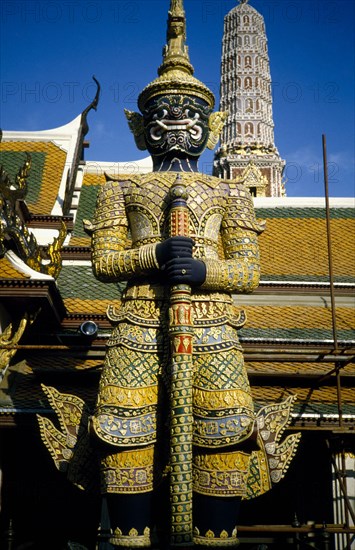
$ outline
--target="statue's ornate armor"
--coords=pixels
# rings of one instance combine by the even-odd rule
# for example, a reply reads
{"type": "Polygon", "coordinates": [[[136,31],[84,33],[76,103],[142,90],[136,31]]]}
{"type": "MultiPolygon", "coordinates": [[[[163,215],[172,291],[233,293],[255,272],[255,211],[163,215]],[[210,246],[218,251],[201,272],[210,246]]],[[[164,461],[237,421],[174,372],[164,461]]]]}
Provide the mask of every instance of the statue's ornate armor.
{"type": "MultiPolygon", "coordinates": [[[[93,227],[93,265],[96,276],[104,281],[129,280],[120,305],[109,312],[112,321],[117,323],[109,342],[96,410],[93,420],[93,428],[98,437],[111,446],[104,460],[102,481],[105,491],[121,493],[143,492],[153,490],[153,458],[160,451],[163,456],[158,461],[160,472],[154,472],[154,481],[160,477],[165,461],[163,443],[158,451],[152,452],[157,440],[157,425],[164,427],[163,406],[168,389],[169,343],[167,335],[170,287],[162,281],[158,282],[154,246],[167,238],[167,217],[169,206],[169,190],[176,177],[174,173],[154,174],[107,182],[100,191],[93,227]]],[[[250,195],[243,185],[200,174],[181,174],[188,191],[190,234],[194,241],[194,257],[203,260],[208,268],[205,283],[191,294],[194,325],[193,359],[194,373],[194,490],[203,494],[246,496],[246,477],[250,455],[235,451],[234,446],[250,436],[254,428],[255,414],[237,331],[244,322],[243,313],[232,303],[231,292],[251,292],[259,283],[259,255],[257,237],[262,228],[255,218],[250,195]]]]}

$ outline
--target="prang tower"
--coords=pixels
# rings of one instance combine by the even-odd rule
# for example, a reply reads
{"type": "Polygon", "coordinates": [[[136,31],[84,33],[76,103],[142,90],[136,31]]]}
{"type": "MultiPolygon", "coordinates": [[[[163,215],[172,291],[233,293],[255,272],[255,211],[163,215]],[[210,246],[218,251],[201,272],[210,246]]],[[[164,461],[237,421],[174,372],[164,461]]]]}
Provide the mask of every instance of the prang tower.
{"type": "Polygon", "coordinates": [[[248,0],[239,0],[240,3],[225,16],[221,70],[220,111],[228,111],[228,117],[221,136],[221,144],[216,153],[214,164],[214,175],[224,178],[243,178],[246,185],[254,196],[265,196],[278,197],[286,194],[281,176],[286,162],[281,158],[274,142],[274,127],[272,111],[272,97],[270,68],[264,20],[261,14],[248,4],[248,0]]]}

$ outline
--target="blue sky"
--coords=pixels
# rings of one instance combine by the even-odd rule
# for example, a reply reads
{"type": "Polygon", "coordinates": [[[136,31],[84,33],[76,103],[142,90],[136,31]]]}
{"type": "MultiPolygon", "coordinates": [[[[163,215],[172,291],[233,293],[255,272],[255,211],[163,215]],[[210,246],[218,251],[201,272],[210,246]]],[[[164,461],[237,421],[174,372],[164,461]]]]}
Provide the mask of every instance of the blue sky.
{"type": "MultiPolygon", "coordinates": [[[[90,102],[96,90],[90,81],[93,73],[101,83],[102,93],[98,111],[89,114],[89,134],[90,148],[86,152],[86,159],[106,161],[129,161],[144,158],[145,154],[137,150],[123,114],[124,107],[135,111],[137,95],[143,87],[155,77],[165,39],[169,0],[4,0],[0,3],[1,43],[1,127],[5,130],[38,130],[58,127],[75,118],[90,102]]],[[[274,101],[275,143],[286,162],[287,196],[323,196],[322,134],[326,134],[329,168],[329,187],[331,196],[355,196],[354,159],[354,72],[354,38],[355,0],[250,0],[250,4],[264,16],[267,31],[274,101]]],[[[187,41],[196,76],[211,87],[216,95],[218,108],[221,48],[224,15],[237,4],[237,0],[184,0],[187,19],[187,41]]],[[[200,171],[210,172],[213,155],[207,151],[200,160],[200,171]]]]}

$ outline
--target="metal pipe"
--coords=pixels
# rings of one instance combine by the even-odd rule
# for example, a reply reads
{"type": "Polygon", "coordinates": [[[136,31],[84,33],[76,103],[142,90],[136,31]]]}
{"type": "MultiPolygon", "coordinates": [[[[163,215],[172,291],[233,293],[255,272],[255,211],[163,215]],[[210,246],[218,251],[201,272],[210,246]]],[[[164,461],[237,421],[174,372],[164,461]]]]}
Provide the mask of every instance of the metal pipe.
{"type": "Polygon", "coordinates": [[[320,532],[325,531],[331,533],[355,533],[355,527],[346,527],[341,524],[329,524],[325,526],[322,524],[314,524],[312,525],[303,525],[298,527],[294,527],[290,525],[262,525],[238,526],[238,532],[259,532],[261,533],[266,532],[273,533],[271,532],[280,533],[301,533],[320,532]]]}
{"type": "MultiPolygon", "coordinates": [[[[260,352],[254,354],[249,352],[244,352],[245,362],[275,362],[279,363],[286,362],[294,362],[298,363],[307,362],[332,363],[335,358],[337,362],[342,363],[339,367],[344,368],[348,364],[355,361],[355,356],[344,356],[320,355],[317,353],[310,355],[311,354],[303,355],[296,355],[292,353],[288,354],[275,353],[273,354],[270,353],[260,354],[260,352]]],[[[328,377],[329,373],[321,376],[324,378],[328,377]]],[[[333,369],[330,373],[334,373],[337,369],[333,369]]]]}
{"type": "Polygon", "coordinates": [[[329,276],[330,285],[330,289],[332,321],[332,325],[334,346],[336,353],[338,349],[337,335],[337,331],[336,316],[335,307],[334,284],[333,262],[332,257],[332,247],[331,238],[330,217],[329,193],[328,178],[327,154],[326,145],[326,137],[323,133],[322,137],[323,151],[324,181],[325,191],[326,217],[327,234],[328,254],[329,276]]]}
{"type": "Polygon", "coordinates": [[[338,362],[335,364],[336,372],[337,393],[337,400],[339,419],[339,426],[342,427],[343,425],[343,418],[342,401],[341,380],[340,366],[338,362]]]}
{"type": "MultiPolygon", "coordinates": [[[[350,363],[355,362],[355,355],[327,355],[317,352],[310,354],[308,350],[306,356],[304,350],[297,353],[280,350],[272,352],[265,350],[263,354],[261,349],[253,351],[245,351],[244,356],[246,362],[273,362],[277,363],[290,362],[302,363],[307,362],[330,363],[336,361],[338,365],[337,369],[334,369],[317,380],[318,383],[332,374],[345,367],[350,363]]],[[[34,345],[30,344],[6,345],[0,345],[0,350],[19,350],[48,351],[48,352],[60,350],[64,352],[85,352],[84,357],[88,358],[89,356],[104,357],[105,344],[103,342],[89,345],[34,345]]]]}
{"type": "MultiPolygon", "coordinates": [[[[311,426],[303,426],[298,424],[296,425],[287,427],[286,430],[289,431],[303,431],[330,432],[333,434],[348,434],[355,435],[355,429],[350,425],[349,427],[343,426],[341,429],[338,425],[335,427],[330,426],[332,425],[324,426],[315,425],[311,426]]],[[[326,418],[319,418],[313,419],[314,418],[310,419],[313,422],[318,421],[330,421],[326,418]]],[[[304,419],[300,418],[298,419],[296,418],[295,420],[307,422],[309,419],[304,419]]]]}
{"type": "MultiPolygon", "coordinates": [[[[342,468],[342,473],[344,480],[344,487],[346,491],[346,494],[348,494],[347,490],[346,471],[346,460],[344,448],[343,446],[341,454],[342,468]]],[[[349,518],[349,512],[347,507],[345,507],[345,518],[346,526],[350,527],[348,526],[350,525],[349,518]]],[[[347,546],[350,550],[350,535],[348,532],[346,535],[347,542],[347,546]]]]}
{"type": "Polygon", "coordinates": [[[351,517],[354,524],[355,524],[355,513],[353,509],[352,508],[350,500],[347,494],[347,490],[340,473],[335,460],[332,452],[331,451],[330,444],[328,440],[326,440],[326,444],[330,452],[331,461],[334,469],[334,472],[338,480],[339,484],[340,487],[344,497],[344,501],[346,506],[346,508],[351,517]]]}
{"type": "Polygon", "coordinates": [[[318,384],[322,382],[325,379],[329,377],[333,374],[337,373],[337,371],[343,368],[344,368],[350,363],[354,362],[355,358],[355,356],[354,356],[350,358],[349,356],[349,361],[344,361],[345,364],[340,364],[341,361],[342,363],[342,359],[340,359],[338,355],[336,358],[336,367],[324,375],[323,375],[317,380],[318,384]]]}
{"type": "MultiPolygon", "coordinates": [[[[334,350],[336,354],[338,350],[337,329],[336,312],[334,289],[334,274],[333,269],[332,246],[331,239],[330,216],[329,197],[328,174],[326,142],[326,137],[323,133],[322,137],[323,151],[324,179],[325,191],[326,215],[327,234],[328,252],[329,278],[330,286],[331,307],[332,319],[332,325],[334,345],[334,350]]],[[[342,406],[341,383],[341,378],[340,369],[336,370],[337,388],[337,398],[339,417],[339,426],[342,427],[342,406]]],[[[337,368],[337,364],[334,365],[337,368]]]]}

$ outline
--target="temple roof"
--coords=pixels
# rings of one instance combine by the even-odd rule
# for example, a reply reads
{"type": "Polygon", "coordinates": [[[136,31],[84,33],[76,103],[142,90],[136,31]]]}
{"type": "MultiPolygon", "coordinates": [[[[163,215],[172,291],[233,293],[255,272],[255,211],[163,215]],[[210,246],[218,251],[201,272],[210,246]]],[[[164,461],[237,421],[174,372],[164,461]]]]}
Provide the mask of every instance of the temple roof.
{"type": "Polygon", "coordinates": [[[27,204],[32,214],[62,214],[62,205],[65,193],[67,179],[70,172],[70,168],[73,163],[81,125],[81,114],[72,121],[65,125],[55,129],[33,132],[3,132],[2,140],[0,144],[0,162],[10,177],[14,178],[19,168],[26,158],[26,153],[30,155],[32,164],[28,180],[28,191],[26,199],[27,204]]]}

